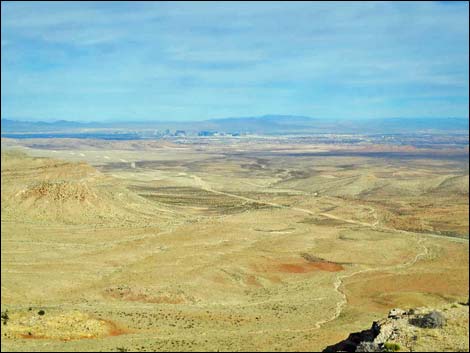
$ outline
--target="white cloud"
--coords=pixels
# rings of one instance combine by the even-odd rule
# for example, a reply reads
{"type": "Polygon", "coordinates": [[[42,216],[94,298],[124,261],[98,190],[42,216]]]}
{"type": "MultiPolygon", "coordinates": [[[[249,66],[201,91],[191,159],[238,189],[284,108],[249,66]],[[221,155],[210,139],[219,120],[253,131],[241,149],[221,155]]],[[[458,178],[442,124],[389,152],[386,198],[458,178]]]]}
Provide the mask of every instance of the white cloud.
{"type": "Polygon", "coordinates": [[[380,2],[262,2],[199,2],[41,2],[2,2],[2,48],[7,47],[2,56],[2,99],[8,102],[1,114],[14,115],[20,100],[11,98],[23,95],[22,103],[44,96],[44,104],[35,106],[38,114],[60,114],[59,101],[48,101],[50,95],[66,100],[72,109],[79,109],[80,105],[74,105],[73,98],[79,101],[84,96],[95,96],[97,111],[113,110],[117,107],[124,111],[130,106],[145,105],[155,116],[155,109],[145,102],[158,102],[160,107],[176,104],[175,115],[185,106],[188,110],[186,116],[203,114],[193,106],[205,105],[208,111],[222,112],[221,106],[240,107],[246,104],[254,111],[294,110],[303,114],[337,115],[342,106],[344,114],[349,114],[358,101],[369,102],[373,109],[362,103],[363,114],[378,114],[382,103],[383,113],[392,113],[394,101],[398,113],[403,95],[416,99],[416,107],[410,108],[410,114],[430,110],[418,98],[423,95],[437,98],[445,96],[464,114],[468,114],[468,89],[468,4],[443,5],[438,2],[408,3],[380,2]],[[185,103],[178,106],[178,97],[185,103]]]}

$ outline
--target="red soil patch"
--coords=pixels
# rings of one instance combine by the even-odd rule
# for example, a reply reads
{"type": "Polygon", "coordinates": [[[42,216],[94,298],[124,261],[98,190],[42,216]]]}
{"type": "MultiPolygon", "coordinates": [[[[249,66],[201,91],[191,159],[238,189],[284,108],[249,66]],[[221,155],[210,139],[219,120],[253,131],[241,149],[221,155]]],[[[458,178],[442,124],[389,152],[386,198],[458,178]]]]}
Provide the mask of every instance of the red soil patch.
{"type": "Polygon", "coordinates": [[[43,336],[39,336],[31,334],[32,335],[26,334],[20,334],[19,336],[24,339],[43,339],[47,338],[43,336]]]}
{"type": "Polygon", "coordinates": [[[223,285],[227,284],[227,280],[223,277],[220,275],[216,275],[212,277],[213,282],[220,284],[224,284],[223,285]]]}
{"type": "Polygon", "coordinates": [[[250,285],[251,286],[261,287],[261,285],[258,281],[256,277],[253,275],[248,275],[246,278],[246,284],[250,285]]]}
{"type": "Polygon", "coordinates": [[[310,272],[310,270],[314,270],[301,265],[293,264],[282,264],[278,266],[278,270],[281,272],[292,273],[301,273],[310,272]]]}
{"type": "Polygon", "coordinates": [[[282,283],[282,281],[280,277],[275,275],[270,275],[272,276],[267,276],[268,279],[273,283],[278,284],[282,283]]]}
{"type": "MultiPolygon", "coordinates": [[[[298,261],[287,263],[279,263],[264,265],[255,265],[251,267],[257,272],[272,273],[285,273],[294,274],[307,273],[316,271],[337,272],[344,270],[344,267],[340,264],[332,262],[326,261],[320,261],[310,262],[304,261],[300,262],[298,261]]],[[[280,281],[279,278],[276,278],[277,281],[280,281]]]]}
{"type": "Polygon", "coordinates": [[[111,321],[106,320],[102,320],[104,321],[109,325],[109,329],[108,332],[109,336],[118,336],[123,335],[129,333],[129,331],[119,327],[117,324],[111,321]]]}
{"type": "Polygon", "coordinates": [[[66,338],[57,338],[52,336],[44,335],[36,335],[32,333],[28,334],[20,334],[19,336],[24,339],[54,339],[62,341],[71,341],[83,339],[92,339],[99,338],[105,336],[118,336],[130,333],[130,331],[119,327],[117,324],[109,320],[100,320],[108,325],[108,330],[107,335],[100,335],[98,334],[90,336],[86,335],[78,335],[74,337],[66,338]]]}

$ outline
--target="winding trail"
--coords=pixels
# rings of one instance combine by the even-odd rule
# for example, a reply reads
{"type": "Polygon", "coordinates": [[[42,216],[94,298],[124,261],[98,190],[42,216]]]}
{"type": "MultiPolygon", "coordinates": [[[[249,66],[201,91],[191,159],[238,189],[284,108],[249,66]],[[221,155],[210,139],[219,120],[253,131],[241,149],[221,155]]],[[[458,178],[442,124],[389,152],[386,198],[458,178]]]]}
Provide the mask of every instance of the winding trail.
{"type": "Polygon", "coordinates": [[[336,309],[334,315],[330,318],[316,323],[315,328],[320,328],[324,324],[328,322],[332,321],[338,318],[347,302],[347,297],[342,288],[344,284],[344,279],[352,277],[367,272],[384,271],[397,270],[413,266],[419,259],[428,255],[429,249],[423,243],[425,238],[417,237],[417,244],[421,246],[423,250],[417,254],[416,254],[414,258],[407,262],[401,264],[389,266],[374,268],[370,268],[356,271],[348,274],[342,275],[338,275],[334,283],[334,287],[335,291],[341,295],[342,299],[337,304],[336,309]]]}
{"type": "MultiPolygon", "coordinates": [[[[451,241],[468,243],[468,239],[462,238],[455,238],[432,233],[416,233],[382,226],[378,226],[379,223],[376,210],[371,207],[371,212],[375,219],[374,224],[344,218],[324,212],[319,213],[315,213],[309,210],[297,207],[287,206],[275,203],[253,199],[243,196],[215,190],[206,182],[196,175],[190,175],[203,190],[210,192],[236,198],[251,202],[260,203],[278,208],[289,209],[311,215],[320,215],[330,219],[338,220],[347,223],[362,226],[376,230],[395,232],[411,235],[417,240],[417,244],[423,249],[416,254],[413,258],[402,264],[373,268],[369,268],[360,270],[350,273],[341,275],[337,275],[333,284],[334,291],[340,295],[341,300],[337,302],[335,310],[331,317],[316,322],[313,327],[305,329],[283,329],[278,332],[306,332],[319,329],[326,323],[336,320],[340,315],[344,307],[347,303],[347,297],[342,288],[344,287],[344,280],[363,273],[381,271],[399,270],[413,266],[419,259],[428,255],[429,250],[425,244],[425,240],[424,236],[430,237],[434,237],[451,241]]],[[[260,334],[268,332],[266,329],[259,331],[251,331],[250,334],[260,334]]],[[[256,305],[261,303],[254,303],[251,305],[256,305]]]]}
{"type": "MultiPolygon", "coordinates": [[[[344,279],[350,278],[357,275],[368,272],[397,270],[413,266],[419,259],[425,256],[429,253],[429,249],[423,244],[424,238],[417,237],[417,242],[422,248],[422,250],[410,260],[401,264],[382,267],[362,269],[354,272],[342,275],[337,275],[334,284],[334,291],[341,296],[341,300],[337,302],[335,310],[332,316],[326,319],[318,321],[312,327],[304,329],[286,329],[280,330],[277,332],[307,332],[317,330],[321,328],[325,324],[335,320],[339,317],[344,307],[347,303],[347,297],[342,288],[344,285],[344,279]]],[[[267,330],[262,330],[258,331],[251,331],[250,334],[257,334],[270,332],[267,330]]]]}
{"type": "Polygon", "coordinates": [[[206,182],[198,176],[191,174],[188,176],[194,179],[199,187],[204,190],[211,193],[218,194],[240,199],[245,201],[267,205],[277,208],[294,210],[303,213],[314,216],[320,215],[330,219],[341,221],[346,223],[358,225],[374,229],[374,230],[396,232],[407,234],[414,236],[425,236],[445,239],[449,241],[468,243],[470,240],[463,238],[451,237],[444,235],[433,233],[419,233],[391,228],[382,226],[378,226],[378,219],[375,212],[375,220],[374,224],[350,219],[343,218],[329,213],[322,212],[316,213],[309,210],[297,207],[283,205],[271,202],[254,199],[247,197],[226,192],[215,190],[206,182]]]}

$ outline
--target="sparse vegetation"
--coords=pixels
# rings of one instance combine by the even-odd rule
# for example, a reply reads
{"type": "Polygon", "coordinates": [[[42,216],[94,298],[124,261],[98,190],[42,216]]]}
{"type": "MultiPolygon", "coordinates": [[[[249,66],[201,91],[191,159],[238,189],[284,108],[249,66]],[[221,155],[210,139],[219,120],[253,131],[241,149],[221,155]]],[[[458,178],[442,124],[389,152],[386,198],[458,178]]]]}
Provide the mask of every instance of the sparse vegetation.
{"type": "MultiPolygon", "coordinates": [[[[97,346],[98,350],[135,351],[213,350],[218,349],[244,351],[261,348],[268,350],[322,350],[326,343],[348,334],[346,327],[353,322],[370,325],[370,316],[401,303],[411,307],[417,303],[446,304],[438,307],[446,316],[468,307],[451,307],[447,300],[450,288],[455,295],[466,296],[468,292],[468,249],[464,240],[442,236],[430,237],[402,232],[406,218],[415,217],[413,228],[427,224],[438,227],[466,226],[464,214],[467,206],[461,194],[446,195],[444,201],[420,184],[423,179],[439,182],[449,173],[458,174],[461,167],[455,161],[444,166],[424,160],[394,160],[391,166],[378,159],[333,157],[271,155],[273,141],[257,143],[258,154],[267,153],[265,168],[241,168],[241,164],[252,164],[251,144],[241,139],[234,146],[224,142],[207,142],[202,150],[191,143],[148,149],[148,141],[112,142],[112,148],[101,142],[91,141],[93,150],[74,142],[96,167],[49,159],[10,159],[2,164],[2,244],[16,256],[5,253],[7,261],[3,271],[15,273],[17,280],[2,279],[2,295],[22,310],[11,312],[2,341],[2,348],[34,347],[40,339],[50,339],[52,349],[97,346]],[[86,191],[82,202],[75,199],[75,186],[86,191]],[[401,210],[401,222],[393,221],[394,208],[401,210]],[[127,168],[132,160],[140,161],[137,169],[127,168]],[[28,291],[26,300],[14,295],[28,291]],[[288,170],[307,170],[303,175],[288,170]],[[45,287],[44,280],[55,284],[45,287]]],[[[65,146],[57,149],[53,140],[48,148],[58,150],[53,155],[66,160],[74,150],[65,146]]],[[[420,338],[417,342],[394,341],[404,349],[427,342],[420,338]]],[[[279,142],[281,148],[295,151],[299,145],[279,142]]],[[[379,349],[364,344],[363,351],[379,349]]],[[[426,333],[440,335],[442,330],[426,333]]]]}
{"type": "Polygon", "coordinates": [[[384,348],[386,352],[396,352],[400,350],[401,348],[399,344],[392,342],[385,342],[384,344],[384,348]]]}

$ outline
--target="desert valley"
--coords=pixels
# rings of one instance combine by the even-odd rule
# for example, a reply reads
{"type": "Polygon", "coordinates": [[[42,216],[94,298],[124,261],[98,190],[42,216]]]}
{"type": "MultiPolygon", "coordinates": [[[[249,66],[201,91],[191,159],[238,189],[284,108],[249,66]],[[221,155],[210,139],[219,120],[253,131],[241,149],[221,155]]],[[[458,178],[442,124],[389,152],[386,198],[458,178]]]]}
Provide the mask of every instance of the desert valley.
{"type": "Polygon", "coordinates": [[[431,340],[434,348],[468,350],[468,213],[468,146],[433,146],[426,148],[407,145],[323,143],[311,138],[267,137],[262,138],[197,137],[158,140],[36,139],[2,139],[2,313],[9,317],[2,326],[2,350],[41,350],[143,350],[264,350],[319,351],[346,338],[350,332],[360,331],[395,308],[431,307],[458,310],[447,322],[453,333],[426,332],[410,344],[413,350],[425,350],[431,340]]]}
{"type": "Polygon", "coordinates": [[[469,352],[469,1],[461,1],[1,1],[1,279],[1,352],[233,352],[469,352]]]}

